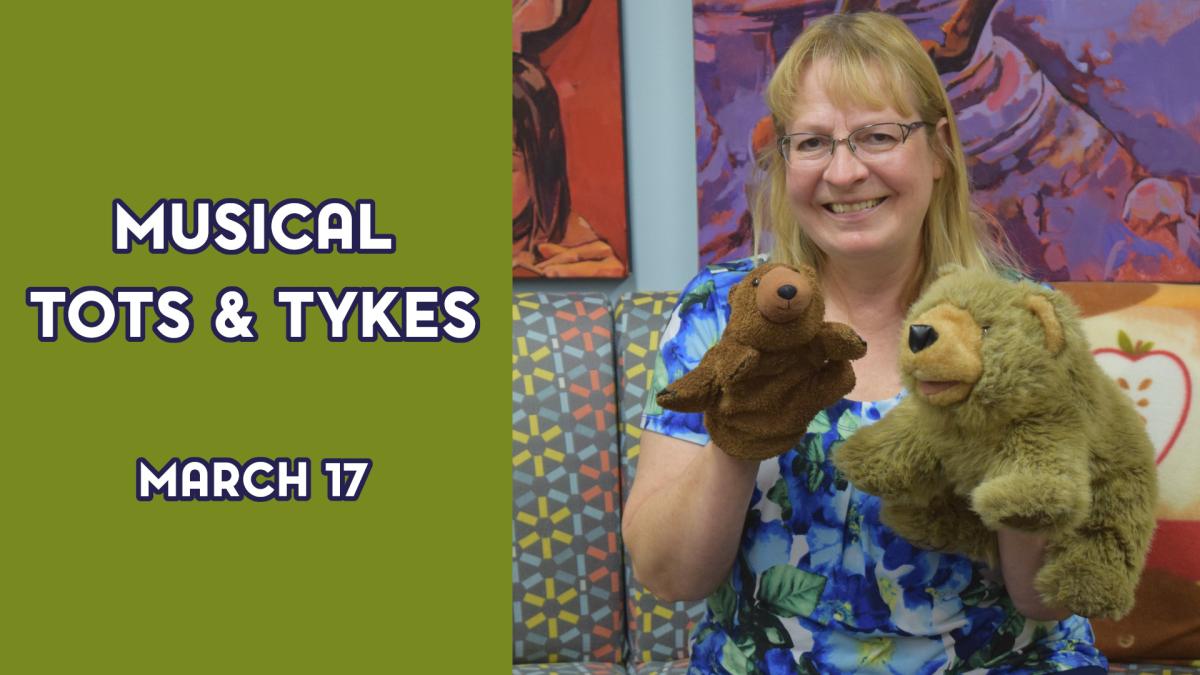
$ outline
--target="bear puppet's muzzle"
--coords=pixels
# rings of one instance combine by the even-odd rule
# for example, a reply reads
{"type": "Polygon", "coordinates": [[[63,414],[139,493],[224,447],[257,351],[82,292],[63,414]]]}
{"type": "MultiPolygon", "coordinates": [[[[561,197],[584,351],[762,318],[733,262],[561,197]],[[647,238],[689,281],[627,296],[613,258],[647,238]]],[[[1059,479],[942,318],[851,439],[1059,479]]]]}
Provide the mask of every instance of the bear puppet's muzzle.
{"type": "Polygon", "coordinates": [[[814,292],[813,283],[802,274],[782,265],[771,270],[756,283],[756,305],[760,313],[769,321],[779,324],[785,324],[802,317],[812,300],[814,292]]]}
{"type": "Polygon", "coordinates": [[[913,381],[915,391],[933,405],[948,406],[965,400],[982,374],[982,330],[969,312],[953,305],[943,304],[921,314],[907,325],[907,344],[901,355],[901,368],[913,381]]]}

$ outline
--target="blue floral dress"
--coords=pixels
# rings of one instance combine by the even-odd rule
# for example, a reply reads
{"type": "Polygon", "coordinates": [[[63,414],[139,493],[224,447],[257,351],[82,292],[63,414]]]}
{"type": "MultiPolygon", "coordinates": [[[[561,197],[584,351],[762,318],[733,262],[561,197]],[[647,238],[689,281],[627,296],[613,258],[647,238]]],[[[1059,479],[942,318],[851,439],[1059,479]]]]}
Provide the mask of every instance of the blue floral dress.
{"type": "MultiPolygon", "coordinates": [[[[903,393],[894,399],[867,403],[844,400],[818,414],[797,447],[776,458],[762,462],[745,522],[741,546],[729,578],[707,601],[706,615],[693,629],[690,673],[821,673],[889,673],[897,675],[944,673],[1040,674],[1108,663],[1095,647],[1089,622],[1077,615],[1057,623],[1028,620],[1015,610],[1003,587],[984,577],[982,566],[960,556],[924,551],[897,536],[879,521],[880,499],[856,490],[834,469],[829,457],[855,429],[878,420],[900,401],[903,393]]],[[[660,409],[654,402],[655,393],[694,367],[723,332],[729,316],[728,290],[762,261],[762,257],[711,266],[687,286],[664,332],[643,428],[702,445],[709,440],[701,416],[660,409]]]]}

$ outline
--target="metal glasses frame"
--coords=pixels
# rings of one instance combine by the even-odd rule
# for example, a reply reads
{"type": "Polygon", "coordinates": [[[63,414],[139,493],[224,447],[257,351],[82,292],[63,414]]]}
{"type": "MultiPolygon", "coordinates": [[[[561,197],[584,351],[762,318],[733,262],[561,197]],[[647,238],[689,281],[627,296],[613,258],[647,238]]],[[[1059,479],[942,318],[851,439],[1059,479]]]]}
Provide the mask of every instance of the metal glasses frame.
{"type": "Polygon", "coordinates": [[[809,132],[798,132],[781,136],[777,141],[777,147],[786,164],[790,165],[788,154],[787,144],[792,137],[803,135],[811,137],[825,138],[831,141],[830,151],[828,156],[832,157],[838,145],[844,142],[850,149],[851,153],[858,157],[856,145],[849,139],[855,135],[865,130],[880,126],[898,126],[903,130],[899,145],[903,145],[914,130],[928,125],[924,120],[911,123],[884,122],[867,125],[851,131],[845,138],[839,139],[827,134],[820,134],[809,132]]]}

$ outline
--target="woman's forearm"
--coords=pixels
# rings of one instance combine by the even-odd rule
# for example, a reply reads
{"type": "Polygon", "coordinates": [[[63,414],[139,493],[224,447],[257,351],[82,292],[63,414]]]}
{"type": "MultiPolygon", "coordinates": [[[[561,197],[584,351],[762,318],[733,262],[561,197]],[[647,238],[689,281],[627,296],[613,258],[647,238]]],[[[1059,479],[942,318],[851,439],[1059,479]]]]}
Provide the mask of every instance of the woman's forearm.
{"type": "Polygon", "coordinates": [[[634,574],[651,592],[665,600],[699,600],[711,594],[728,575],[739,546],[746,513],[754,487],[759,463],[731,458],[711,443],[702,448],[652,433],[644,435],[637,478],[623,517],[623,536],[632,559],[634,574]]]}

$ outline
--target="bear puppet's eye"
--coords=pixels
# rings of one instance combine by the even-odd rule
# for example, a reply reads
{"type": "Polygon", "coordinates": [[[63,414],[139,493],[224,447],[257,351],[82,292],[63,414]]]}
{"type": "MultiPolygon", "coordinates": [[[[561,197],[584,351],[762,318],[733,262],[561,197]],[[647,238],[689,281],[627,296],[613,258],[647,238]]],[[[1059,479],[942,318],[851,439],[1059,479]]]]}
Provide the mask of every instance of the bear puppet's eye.
{"type": "Polygon", "coordinates": [[[983,336],[987,336],[991,328],[991,326],[989,325],[986,325],[982,326],[981,331],[983,336]]]}
{"type": "Polygon", "coordinates": [[[756,278],[752,280],[752,286],[755,287],[759,286],[760,281],[761,280],[756,278]]]}

